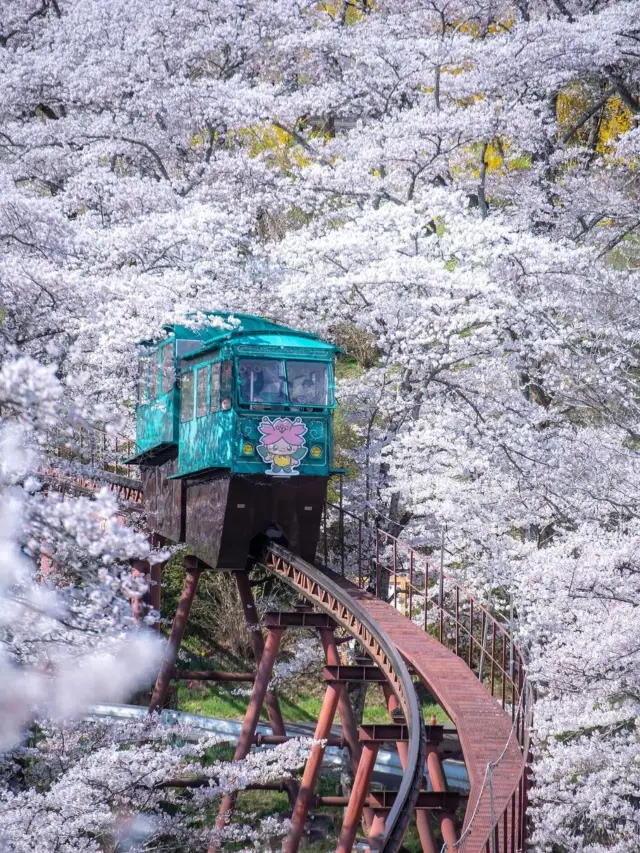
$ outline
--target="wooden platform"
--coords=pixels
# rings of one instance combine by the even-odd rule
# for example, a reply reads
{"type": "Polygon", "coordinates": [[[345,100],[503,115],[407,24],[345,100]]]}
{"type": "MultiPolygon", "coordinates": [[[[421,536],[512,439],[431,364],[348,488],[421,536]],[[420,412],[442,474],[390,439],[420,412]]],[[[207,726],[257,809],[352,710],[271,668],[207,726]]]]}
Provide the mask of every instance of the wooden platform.
{"type": "Polygon", "coordinates": [[[338,574],[325,572],[360,604],[391,638],[406,662],[410,664],[456,726],[471,785],[464,826],[466,831],[472,814],[477,813],[460,849],[466,853],[484,853],[486,841],[492,826],[489,791],[480,799],[488,763],[495,761],[504,753],[502,759],[493,772],[493,813],[496,818],[501,815],[520,779],[523,760],[516,738],[512,737],[506,750],[512,727],[510,716],[502,709],[500,704],[478,680],[463,660],[447,649],[390,605],[370,595],[338,574]]]}

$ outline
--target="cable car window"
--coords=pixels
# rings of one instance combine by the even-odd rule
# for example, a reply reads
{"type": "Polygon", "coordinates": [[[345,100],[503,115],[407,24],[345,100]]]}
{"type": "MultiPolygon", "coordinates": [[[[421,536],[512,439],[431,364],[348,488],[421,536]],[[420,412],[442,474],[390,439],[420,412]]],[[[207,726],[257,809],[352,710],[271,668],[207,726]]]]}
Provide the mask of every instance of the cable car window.
{"type": "Polygon", "coordinates": [[[203,341],[197,340],[190,340],[180,339],[176,341],[176,355],[178,359],[189,353],[199,349],[203,345],[203,341]]]}
{"type": "Polygon", "coordinates": [[[208,377],[209,369],[207,364],[206,366],[199,368],[196,372],[197,377],[196,384],[196,391],[197,395],[196,404],[196,417],[199,418],[207,414],[208,404],[207,393],[208,395],[208,377]]]}
{"type": "Polygon", "coordinates": [[[173,342],[169,342],[162,347],[161,352],[161,373],[162,377],[161,386],[161,393],[166,393],[172,389],[174,384],[173,346],[173,342]]]}
{"type": "Polygon", "coordinates": [[[232,361],[222,361],[220,369],[220,406],[223,411],[229,411],[232,407],[232,403],[233,365],[232,361]]]}
{"type": "Polygon", "coordinates": [[[263,403],[274,404],[286,402],[286,381],[282,362],[274,360],[240,359],[238,363],[241,401],[248,403],[263,403]]]}
{"type": "Polygon", "coordinates": [[[143,404],[147,402],[149,398],[148,393],[149,365],[149,357],[145,355],[139,358],[138,367],[138,404],[143,404]]]}
{"type": "Polygon", "coordinates": [[[154,350],[150,355],[150,359],[149,398],[152,400],[158,396],[158,351],[154,350]]]}
{"type": "Polygon", "coordinates": [[[327,364],[318,362],[286,361],[286,370],[289,393],[289,399],[292,404],[304,406],[329,406],[329,373],[327,364]]]}
{"type": "Polygon", "coordinates": [[[210,412],[217,412],[220,407],[220,362],[213,362],[211,366],[210,397],[210,412]]]}
{"type": "Polygon", "coordinates": [[[194,410],[194,376],[193,371],[188,371],[181,376],[181,394],[180,417],[181,422],[189,421],[193,418],[194,410]]]}

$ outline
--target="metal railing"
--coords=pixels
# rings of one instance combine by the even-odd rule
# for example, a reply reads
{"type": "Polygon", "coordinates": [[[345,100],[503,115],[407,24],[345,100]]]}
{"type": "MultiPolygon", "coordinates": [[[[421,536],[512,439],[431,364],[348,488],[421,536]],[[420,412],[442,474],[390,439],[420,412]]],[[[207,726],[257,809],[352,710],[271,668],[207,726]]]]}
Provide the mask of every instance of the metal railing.
{"type": "Polygon", "coordinates": [[[139,466],[126,463],[125,460],[136,453],[135,441],[97,426],[86,428],[73,428],[58,431],[49,437],[48,445],[47,464],[41,472],[45,479],[52,479],[59,487],[91,492],[105,485],[123,499],[135,503],[142,503],[142,491],[139,466]]]}
{"type": "Polygon", "coordinates": [[[527,794],[530,747],[529,739],[533,713],[533,691],[526,677],[526,664],[521,650],[513,638],[510,624],[499,610],[468,591],[444,571],[444,539],[427,554],[420,553],[391,534],[367,522],[340,506],[326,504],[318,551],[318,561],[389,603],[463,660],[512,720],[511,734],[502,754],[487,766],[484,783],[471,815],[467,815],[464,830],[458,844],[459,851],[479,850],[488,853],[516,853],[525,849],[527,830],[527,794]],[[496,784],[508,750],[514,741],[518,742],[521,758],[520,772],[506,803],[497,814],[494,804],[496,797],[496,784]],[[489,806],[492,827],[481,842],[471,830],[481,803],[489,806]]]}

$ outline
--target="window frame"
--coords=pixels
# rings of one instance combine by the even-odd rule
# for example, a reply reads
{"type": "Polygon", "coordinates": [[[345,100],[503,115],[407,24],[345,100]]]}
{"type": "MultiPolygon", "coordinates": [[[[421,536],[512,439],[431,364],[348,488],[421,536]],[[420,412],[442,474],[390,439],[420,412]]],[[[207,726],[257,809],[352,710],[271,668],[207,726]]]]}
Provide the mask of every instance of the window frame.
{"type": "Polygon", "coordinates": [[[155,346],[150,354],[149,360],[150,364],[148,390],[148,400],[150,403],[158,399],[161,385],[159,381],[160,365],[159,361],[160,355],[160,347],[155,346]]]}
{"type": "Polygon", "coordinates": [[[192,372],[195,374],[194,383],[195,395],[194,412],[196,420],[209,415],[209,387],[210,363],[198,365],[192,372]],[[201,390],[204,391],[204,406],[201,408],[201,390]],[[202,375],[204,378],[203,382],[200,381],[202,375]],[[201,389],[201,383],[204,388],[201,389]]]}
{"type": "Polygon", "coordinates": [[[137,402],[137,406],[146,405],[150,402],[149,390],[150,364],[150,355],[146,352],[138,356],[138,370],[136,390],[137,402]]]}
{"type": "Polygon", "coordinates": [[[159,365],[160,373],[159,392],[158,397],[171,392],[175,386],[174,340],[161,344],[159,350],[159,365]],[[165,365],[165,353],[169,352],[169,365],[165,365]]]}
{"type": "Polygon", "coordinates": [[[236,396],[238,404],[245,408],[255,406],[281,407],[288,405],[288,393],[285,360],[282,356],[275,357],[263,356],[250,356],[242,355],[235,358],[236,374],[236,396]],[[255,362],[267,362],[274,365],[280,364],[282,372],[280,376],[284,393],[284,400],[275,402],[271,402],[256,400],[248,400],[243,397],[240,365],[242,361],[255,362]]]}
{"type": "Polygon", "coordinates": [[[285,368],[287,399],[290,406],[296,408],[314,408],[323,409],[330,408],[334,402],[334,398],[332,378],[332,362],[305,358],[288,358],[284,357],[285,368]],[[326,397],[324,403],[314,403],[302,401],[292,400],[290,392],[290,383],[288,369],[288,364],[294,364],[317,365],[324,368],[326,375],[326,397]]]}
{"type": "Polygon", "coordinates": [[[335,404],[335,397],[333,379],[333,362],[329,360],[306,358],[299,358],[283,355],[275,357],[247,355],[237,355],[234,361],[236,373],[236,380],[235,384],[237,405],[244,409],[250,409],[257,406],[272,409],[283,408],[295,410],[306,409],[315,409],[319,410],[333,408],[335,404]],[[251,361],[255,362],[266,361],[282,364],[283,373],[282,377],[285,396],[285,400],[281,402],[248,401],[243,398],[240,374],[240,361],[251,361]],[[290,397],[287,367],[289,363],[298,363],[323,366],[327,373],[327,402],[320,404],[297,402],[291,401],[290,397]]]}
{"type": "Polygon", "coordinates": [[[185,371],[181,375],[180,417],[180,423],[188,423],[194,419],[195,415],[195,392],[196,388],[195,383],[194,369],[185,371]],[[191,393],[190,398],[191,412],[189,417],[185,417],[185,403],[186,399],[185,394],[185,385],[189,385],[191,393]]]}
{"type": "Polygon", "coordinates": [[[210,363],[209,388],[209,414],[215,414],[221,410],[221,361],[214,361],[210,363]]]}

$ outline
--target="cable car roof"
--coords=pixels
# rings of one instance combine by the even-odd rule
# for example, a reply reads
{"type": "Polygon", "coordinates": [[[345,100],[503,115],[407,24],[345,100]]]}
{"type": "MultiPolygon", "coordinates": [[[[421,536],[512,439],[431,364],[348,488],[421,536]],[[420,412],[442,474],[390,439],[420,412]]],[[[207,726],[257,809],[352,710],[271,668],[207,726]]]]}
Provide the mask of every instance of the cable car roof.
{"type": "MultiPolygon", "coordinates": [[[[196,358],[212,350],[217,349],[223,344],[229,341],[237,342],[242,348],[249,347],[284,348],[290,353],[291,348],[302,348],[308,351],[313,350],[319,355],[342,351],[338,347],[322,340],[316,335],[288,327],[256,316],[238,313],[216,312],[202,312],[205,316],[218,318],[224,322],[224,326],[212,326],[200,330],[196,337],[204,339],[202,346],[184,356],[185,361],[196,358]]],[[[185,326],[166,326],[166,330],[171,330],[176,337],[187,337],[190,330],[185,326]]]]}

